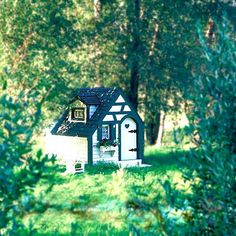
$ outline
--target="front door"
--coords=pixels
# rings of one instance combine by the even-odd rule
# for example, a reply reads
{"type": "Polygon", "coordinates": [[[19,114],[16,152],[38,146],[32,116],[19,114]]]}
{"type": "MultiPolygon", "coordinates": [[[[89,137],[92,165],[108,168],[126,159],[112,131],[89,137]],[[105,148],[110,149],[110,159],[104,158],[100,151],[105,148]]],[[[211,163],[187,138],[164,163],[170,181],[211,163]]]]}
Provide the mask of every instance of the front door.
{"type": "Polygon", "coordinates": [[[133,119],[128,117],[121,123],[121,160],[132,160],[137,159],[137,126],[134,120],[133,119]]]}

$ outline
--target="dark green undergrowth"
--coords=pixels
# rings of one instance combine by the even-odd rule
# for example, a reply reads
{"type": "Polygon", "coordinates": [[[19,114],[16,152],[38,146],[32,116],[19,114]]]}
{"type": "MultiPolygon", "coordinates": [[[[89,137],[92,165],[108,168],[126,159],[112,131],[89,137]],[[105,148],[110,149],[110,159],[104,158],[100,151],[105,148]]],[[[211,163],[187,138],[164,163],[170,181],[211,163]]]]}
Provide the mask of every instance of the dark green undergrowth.
{"type": "Polygon", "coordinates": [[[119,169],[119,166],[116,164],[111,162],[105,163],[107,162],[100,162],[96,163],[96,165],[91,166],[87,165],[86,168],[86,173],[93,175],[94,174],[98,174],[100,173],[108,175],[115,171],[119,169]]]}

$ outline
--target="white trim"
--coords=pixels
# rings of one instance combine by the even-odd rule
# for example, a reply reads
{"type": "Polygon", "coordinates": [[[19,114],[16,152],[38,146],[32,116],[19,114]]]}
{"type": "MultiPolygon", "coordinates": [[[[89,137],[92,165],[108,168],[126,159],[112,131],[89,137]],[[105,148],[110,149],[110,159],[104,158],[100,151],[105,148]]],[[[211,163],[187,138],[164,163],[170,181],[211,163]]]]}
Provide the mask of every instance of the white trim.
{"type": "Polygon", "coordinates": [[[109,139],[110,137],[110,126],[105,124],[106,125],[102,125],[102,135],[102,139],[109,139]],[[107,136],[105,137],[103,136],[104,134],[104,130],[103,129],[104,129],[107,128],[107,136]]]}
{"type": "Polygon", "coordinates": [[[115,103],[121,103],[125,102],[124,98],[120,95],[116,101],[115,103]]]}
{"type": "Polygon", "coordinates": [[[113,116],[114,115],[106,115],[104,119],[102,120],[105,121],[114,121],[113,116]]]}
{"type": "Polygon", "coordinates": [[[119,121],[127,114],[117,114],[116,117],[117,120],[119,121]]]}
{"type": "Polygon", "coordinates": [[[87,117],[87,108],[85,107],[73,107],[71,108],[70,108],[69,112],[69,116],[68,120],[71,122],[73,122],[86,123],[87,117]],[[84,110],[84,120],[80,120],[72,119],[72,109],[80,109],[83,108],[84,110]]]}
{"type": "Polygon", "coordinates": [[[120,112],[122,107],[121,105],[115,105],[117,106],[112,106],[110,110],[108,111],[111,112],[120,112]]]}
{"type": "Polygon", "coordinates": [[[118,165],[122,168],[131,167],[140,166],[141,168],[142,164],[142,160],[140,159],[136,159],[134,160],[123,160],[118,162],[118,165]]]}
{"type": "Polygon", "coordinates": [[[131,111],[130,107],[127,105],[125,105],[124,110],[125,111],[131,111]]]}

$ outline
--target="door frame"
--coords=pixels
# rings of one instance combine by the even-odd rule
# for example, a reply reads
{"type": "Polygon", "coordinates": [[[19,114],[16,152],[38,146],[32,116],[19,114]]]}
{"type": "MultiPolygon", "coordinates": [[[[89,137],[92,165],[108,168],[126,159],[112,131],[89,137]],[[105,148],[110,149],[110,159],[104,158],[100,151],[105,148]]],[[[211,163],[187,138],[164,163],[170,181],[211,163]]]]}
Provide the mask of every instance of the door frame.
{"type": "Polygon", "coordinates": [[[135,118],[135,117],[129,114],[127,115],[126,115],[118,122],[119,138],[118,156],[119,161],[129,161],[129,159],[125,160],[122,160],[121,157],[121,131],[122,133],[121,129],[121,125],[126,118],[131,118],[136,124],[137,133],[136,134],[137,156],[137,158],[135,159],[130,159],[130,161],[133,160],[131,161],[142,159],[141,155],[140,155],[142,151],[142,148],[141,145],[142,147],[141,140],[139,139],[140,135],[142,137],[141,131],[139,123],[135,118]]]}

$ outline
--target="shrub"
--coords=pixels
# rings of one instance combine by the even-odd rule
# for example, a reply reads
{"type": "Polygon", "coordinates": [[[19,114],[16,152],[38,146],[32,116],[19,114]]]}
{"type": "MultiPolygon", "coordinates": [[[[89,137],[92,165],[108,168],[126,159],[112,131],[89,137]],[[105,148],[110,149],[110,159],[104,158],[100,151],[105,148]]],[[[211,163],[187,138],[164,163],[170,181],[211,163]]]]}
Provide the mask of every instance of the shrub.
{"type": "Polygon", "coordinates": [[[89,171],[89,173],[106,173],[115,171],[119,169],[119,167],[116,163],[112,162],[111,162],[100,161],[98,162],[92,166],[90,167],[85,167],[87,168],[85,169],[89,171]]]}
{"type": "Polygon", "coordinates": [[[118,145],[118,141],[116,140],[101,139],[103,140],[99,141],[98,145],[99,147],[103,146],[101,147],[106,147],[106,148],[111,146],[116,147],[118,145]]]}
{"type": "Polygon", "coordinates": [[[191,152],[189,159],[189,170],[184,177],[191,182],[192,195],[189,198],[191,210],[191,216],[188,220],[189,226],[189,234],[206,235],[235,235],[235,224],[236,204],[235,199],[236,195],[235,190],[236,183],[235,181],[236,151],[235,147],[236,127],[235,113],[236,75],[236,50],[235,37],[227,27],[230,23],[224,20],[221,25],[217,25],[216,42],[209,44],[205,38],[200,33],[200,40],[205,58],[204,65],[201,65],[202,71],[194,74],[195,82],[192,95],[190,98],[193,104],[190,116],[190,131],[197,146],[191,152]]]}
{"type": "Polygon", "coordinates": [[[46,177],[50,172],[53,167],[53,158],[49,160],[49,156],[44,156],[41,151],[34,152],[32,148],[32,140],[33,132],[38,125],[40,118],[41,102],[37,102],[34,97],[22,92],[13,97],[9,96],[6,87],[4,85],[0,99],[0,111],[1,109],[0,120],[1,125],[0,129],[0,183],[0,234],[13,235],[18,235],[20,230],[24,228],[22,221],[23,216],[34,209],[34,188],[41,178],[46,177]]]}

